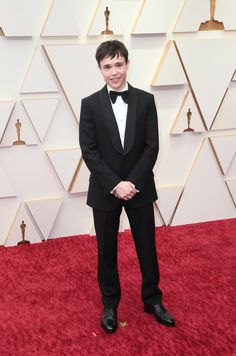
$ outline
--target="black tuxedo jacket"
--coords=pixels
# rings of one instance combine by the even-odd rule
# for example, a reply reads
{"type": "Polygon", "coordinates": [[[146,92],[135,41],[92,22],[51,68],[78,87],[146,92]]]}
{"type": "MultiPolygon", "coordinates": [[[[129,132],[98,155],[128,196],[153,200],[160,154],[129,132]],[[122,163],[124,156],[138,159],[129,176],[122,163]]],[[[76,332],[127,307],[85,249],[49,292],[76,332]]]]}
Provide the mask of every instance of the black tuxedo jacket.
{"type": "Polygon", "coordinates": [[[152,170],[157,158],[159,148],[157,116],[156,108],[153,95],[144,91],[135,88],[129,85],[129,98],[126,127],[125,135],[124,150],[122,146],[116,121],[111,104],[106,84],[101,90],[83,99],[81,105],[80,128],[80,144],[84,161],[91,173],[87,200],[87,204],[92,207],[101,210],[107,211],[115,209],[121,204],[126,204],[134,207],[140,207],[155,201],[157,197],[152,170]],[[117,198],[109,192],[122,180],[131,181],[140,192],[135,195],[131,200],[125,202],[117,198]]]}

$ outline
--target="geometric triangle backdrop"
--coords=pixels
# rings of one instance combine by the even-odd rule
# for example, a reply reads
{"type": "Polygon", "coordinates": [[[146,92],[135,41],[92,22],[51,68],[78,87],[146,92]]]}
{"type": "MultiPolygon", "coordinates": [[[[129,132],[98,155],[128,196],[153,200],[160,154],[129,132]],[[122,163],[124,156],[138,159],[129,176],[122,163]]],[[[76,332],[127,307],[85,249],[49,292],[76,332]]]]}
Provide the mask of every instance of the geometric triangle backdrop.
{"type": "Polygon", "coordinates": [[[215,119],[211,128],[212,130],[216,130],[235,129],[236,127],[236,88],[231,87],[233,88],[228,88],[228,89],[221,105],[215,119]]]}
{"type": "Polygon", "coordinates": [[[71,148],[67,149],[49,150],[46,152],[54,168],[59,179],[65,190],[65,191],[69,191],[73,182],[73,178],[80,161],[81,157],[81,152],[80,148],[71,148]]]}
{"type": "Polygon", "coordinates": [[[41,142],[43,141],[46,135],[47,131],[54,116],[57,107],[59,102],[59,98],[43,98],[39,99],[26,99],[22,100],[22,102],[30,118],[39,137],[41,142]]]}
{"type": "Polygon", "coordinates": [[[26,226],[25,229],[25,240],[30,241],[30,243],[38,243],[42,241],[40,235],[38,231],[34,225],[31,218],[30,217],[24,206],[25,205],[21,205],[18,210],[5,242],[5,246],[12,246],[17,245],[18,242],[22,240],[22,234],[21,225],[23,221],[26,226]]]}
{"type": "Polygon", "coordinates": [[[51,92],[58,92],[58,89],[50,70],[48,65],[45,60],[41,51],[41,48],[36,48],[29,67],[27,72],[23,83],[21,89],[21,93],[30,93],[51,92]]]}
{"type": "Polygon", "coordinates": [[[43,238],[46,240],[48,239],[49,235],[57,216],[63,202],[63,198],[52,198],[50,199],[28,201],[26,202],[27,206],[35,221],[42,234],[43,238]]]}
{"type": "Polygon", "coordinates": [[[192,223],[200,221],[207,221],[207,215],[210,210],[211,214],[213,220],[228,218],[235,218],[235,207],[226,185],[223,179],[217,163],[216,158],[207,139],[206,139],[200,151],[184,188],[183,194],[173,219],[173,225],[192,223]],[[214,187],[213,189],[212,182],[214,182],[214,187]]]}
{"type": "Polygon", "coordinates": [[[221,135],[223,136],[213,137],[213,135],[210,139],[210,142],[212,142],[214,148],[224,175],[226,175],[234,156],[236,152],[236,135],[221,135]]]}

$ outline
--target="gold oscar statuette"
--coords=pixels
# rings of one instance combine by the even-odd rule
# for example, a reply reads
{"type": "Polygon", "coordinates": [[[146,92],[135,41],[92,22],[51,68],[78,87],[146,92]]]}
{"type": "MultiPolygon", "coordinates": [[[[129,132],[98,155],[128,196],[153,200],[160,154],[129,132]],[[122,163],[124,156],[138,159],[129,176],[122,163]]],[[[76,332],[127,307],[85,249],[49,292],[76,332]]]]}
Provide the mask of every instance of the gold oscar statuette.
{"type": "Polygon", "coordinates": [[[109,30],[109,20],[110,12],[107,6],[106,9],[104,12],[106,26],[106,30],[102,31],[101,34],[113,34],[113,31],[109,30]]]}
{"type": "Polygon", "coordinates": [[[223,22],[218,22],[220,21],[215,20],[214,15],[215,17],[216,0],[210,0],[210,20],[207,21],[200,24],[199,31],[219,30],[224,30],[224,26],[223,22]]]}
{"type": "Polygon", "coordinates": [[[28,244],[31,242],[27,240],[25,240],[25,235],[26,225],[24,221],[23,220],[20,226],[22,238],[22,240],[18,242],[18,245],[24,244],[28,244]]]}
{"type": "Polygon", "coordinates": [[[16,121],[15,125],[17,133],[17,141],[15,141],[14,140],[13,145],[24,145],[26,144],[24,140],[23,142],[20,138],[21,128],[22,125],[19,119],[17,119],[17,123],[16,121]]]}
{"type": "Polygon", "coordinates": [[[0,36],[3,37],[5,36],[4,32],[1,26],[0,29],[0,36]]]}
{"type": "Polygon", "coordinates": [[[188,109],[187,115],[187,119],[188,127],[182,132],[194,132],[194,128],[193,130],[190,126],[191,121],[192,113],[190,109],[188,109]]]}

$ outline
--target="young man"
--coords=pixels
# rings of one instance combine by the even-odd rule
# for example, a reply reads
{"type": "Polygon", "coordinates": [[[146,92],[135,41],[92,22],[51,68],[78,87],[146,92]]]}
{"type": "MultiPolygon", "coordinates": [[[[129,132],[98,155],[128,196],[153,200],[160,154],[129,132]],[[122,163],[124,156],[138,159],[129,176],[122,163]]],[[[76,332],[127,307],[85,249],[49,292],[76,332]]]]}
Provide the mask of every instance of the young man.
{"type": "Polygon", "coordinates": [[[88,193],[87,204],[93,208],[93,212],[98,248],[98,281],[101,292],[104,308],[101,320],[101,326],[108,333],[114,333],[117,328],[117,309],[121,295],[117,263],[117,239],[120,215],[123,207],[128,216],[142,275],[142,286],[141,290],[145,313],[154,314],[157,321],[167,326],[174,326],[175,322],[162,304],[162,293],[158,286],[159,280],[159,274],[155,243],[155,230],[153,204],[157,197],[152,170],[157,158],[158,150],[158,136],[157,115],[153,95],[133,87],[127,83],[127,74],[129,63],[127,50],[123,43],[116,40],[103,42],[97,49],[96,54],[97,63],[106,85],[99,91],[82,100],[80,124],[80,143],[84,160],[91,173],[88,193]]]}

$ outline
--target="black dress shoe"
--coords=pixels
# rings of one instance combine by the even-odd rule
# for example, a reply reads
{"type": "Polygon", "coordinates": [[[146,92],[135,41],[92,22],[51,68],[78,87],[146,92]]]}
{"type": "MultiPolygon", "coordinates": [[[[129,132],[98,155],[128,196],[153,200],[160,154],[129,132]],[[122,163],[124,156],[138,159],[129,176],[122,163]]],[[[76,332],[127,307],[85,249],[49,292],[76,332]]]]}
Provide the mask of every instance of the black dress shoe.
{"type": "Polygon", "coordinates": [[[117,329],[117,310],[113,308],[106,308],[105,306],[103,313],[101,321],[101,325],[105,332],[111,334],[109,333],[114,333],[117,329]]]}
{"type": "Polygon", "coordinates": [[[162,304],[158,304],[152,305],[148,304],[144,304],[144,310],[146,313],[154,315],[154,316],[158,322],[166,326],[173,327],[175,326],[175,322],[171,315],[169,313],[164,307],[162,304]]]}

